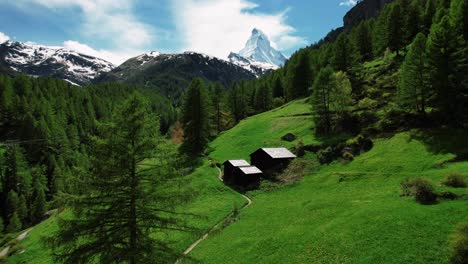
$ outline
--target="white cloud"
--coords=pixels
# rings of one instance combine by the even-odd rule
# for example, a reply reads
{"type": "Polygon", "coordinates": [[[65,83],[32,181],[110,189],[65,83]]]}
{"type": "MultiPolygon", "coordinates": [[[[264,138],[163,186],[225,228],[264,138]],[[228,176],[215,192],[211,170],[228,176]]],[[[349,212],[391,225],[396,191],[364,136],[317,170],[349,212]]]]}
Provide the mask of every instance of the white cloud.
{"type": "Polygon", "coordinates": [[[2,32],[0,32],[0,43],[3,43],[11,39],[10,38],[10,37],[2,32]]]}
{"type": "Polygon", "coordinates": [[[231,51],[237,52],[242,48],[249,37],[253,28],[255,27],[260,29],[268,35],[275,47],[284,50],[306,44],[306,39],[294,35],[295,29],[286,23],[287,15],[287,10],[276,14],[267,14],[254,11],[258,5],[248,0],[174,0],[172,8],[177,29],[181,32],[185,50],[189,50],[206,53],[222,58],[226,58],[231,51]]]}
{"type": "MultiPolygon", "coordinates": [[[[78,9],[83,19],[78,21],[82,21],[79,27],[80,34],[86,37],[104,41],[111,46],[110,51],[101,51],[107,54],[114,53],[113,61],[122,61],[116,57],[134,50],[142,50],[153,41],[152,31],[151,27],[139,21],[137,17],[133,14],[132,9],[135,0],[16,0],[17,5],[23,8],[29,8],[31,3],[37,4],[57,12],[68,11],[74,9],[78,9]]],[[[78,45],[74,45],[67,43],[75,47],[84,48],[78,45]]],[[[85,48],[84,50],[91,51],[85,48]]]]}
{"type": "Polygon", "coordinates": [[[357,4],[357,0],[346,0],[342,2],[341,1],[339,5],[342,6],[353,6],[357,4]]]}

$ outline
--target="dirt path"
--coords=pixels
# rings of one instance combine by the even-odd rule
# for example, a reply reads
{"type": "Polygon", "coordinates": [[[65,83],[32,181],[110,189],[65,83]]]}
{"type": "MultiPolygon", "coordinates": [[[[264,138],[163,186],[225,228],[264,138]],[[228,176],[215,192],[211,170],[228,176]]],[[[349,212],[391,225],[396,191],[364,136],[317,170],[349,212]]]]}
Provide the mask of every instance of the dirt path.
{"type": "MultiPolygon", "coordinates": [[[[32,229],[32,228],[29,229],[19,235],[16,239],[18,241],[19,241],[23,240],[32,229]]],[[[12,246],[8,246],[1,251],[0,252],[0,258],[1,258],[5,256],[7,256],[8,253],[11,247],[12,246]]]]}
{"type": "MultiPolygon", "coordinates": [[[[215,225],[206,233],[199,239],[196,241],[189,247],[183,252],[183,255],[188,255],[195,247],[209,236],[211,232],[215,230],[222,222],[229,217],[229,216],[223,219],[215,225]]],[[[253,203],[251,199],[247,196],[243,194],[239,193],[247,202],[240,210],[244,209],[248,207],[253,203]]],[[[221,169],[217,165],[216,167],[218,171],[218,176],[217,176],[220,181],[223,182],[223,173],[221,169]]],[[[182,259],[178,259],[175,263],[175,264],[179,264],[180,263],[182,259]]]]}

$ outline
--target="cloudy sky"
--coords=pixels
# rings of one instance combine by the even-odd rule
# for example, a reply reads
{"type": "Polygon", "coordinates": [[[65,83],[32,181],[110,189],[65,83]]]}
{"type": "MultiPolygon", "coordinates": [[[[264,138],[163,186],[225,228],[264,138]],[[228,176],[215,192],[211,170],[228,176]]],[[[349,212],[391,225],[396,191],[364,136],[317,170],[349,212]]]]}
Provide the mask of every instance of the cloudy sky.
{"type": "Polygon", "coordinates": [[[288,56],[296,50],[320,39],[332,29],[342,25],[342,16],[358,1],[354,0],[172,0],[0,0],[0,43],[9,40],[38,43],[44,45],[61,46],[87,54],[104,58],[118,65],[129,58],[148,51],[174,52],[191,51],[201,52],[222,58],[226,58],[230,51],[239,51],[244,45],[254,27],[261,29],[270,37],[274,46],[288,56]]]}

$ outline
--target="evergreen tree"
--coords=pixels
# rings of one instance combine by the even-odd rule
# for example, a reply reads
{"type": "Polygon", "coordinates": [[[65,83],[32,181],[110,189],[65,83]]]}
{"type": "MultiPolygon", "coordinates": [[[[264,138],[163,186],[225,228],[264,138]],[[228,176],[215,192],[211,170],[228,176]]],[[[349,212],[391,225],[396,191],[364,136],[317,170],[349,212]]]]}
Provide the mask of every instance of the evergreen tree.
{"type": "Polygon", "coordinates": [[[466,114],[464,111],[464,105],[463,90],[466,85],[467,68],[467,49],[462,40],[462,36],[457,35],[451,24],[449,16],[444,16],[440,22],[432,26],[427,43],[427,48],[428,60],[430,68],[430,81],[434,89],[435,95],[432,99],[432,106],[436,107],[445,118],[444,119],[448,121],[453,125],[458,125],[462,119],[466,114]]]}
{"type": "Polygon", "coordinates": [[[333,69],[329,67],[326,67],[321,69],[314,83],[312,96],[311,99],[315,122],[317,132],[327,134],[331,132],[332,120],[330,105],[330,96],[333,89],[335,89],[336,81],[334,75],[333,69]]]}
{"type": "Polygon", "coordinates": [[[400,49],[404,46],[403,39],[404,34],[403,27],[403,22],[402,24],[403,19],[400,5],[398,3],[393,5],[390,12],[388,16],[387,27],[387,32],[386,30],[387,38],[386,36],[387,44],[386,42],[388,48],[393,51],[396,51],[398,57],[400,49]]]}
{"type": "MultiPolygon", "coordinates": [[[[163,140],[159,135],[158,118],[149,111],[147,104],[141,96],[134,94],[119,109],[113,118],[113,122],[103,124],[99,130],[99,137],[95,138],[91,151],[92,169],[89,176],[84,179],[83,186],[87,191],[72,201],[71,206],[73,214],[72,219],[59,219],[59,232],[46,240],[54,247],[57,260],[66,263],[152,263],[156,262],[167,263],[173,261],[177,255],[161,237],[153,234],[173,230],[185,230],[185,226],[179,223],[178,214],[172,210],[175,203],[180,203],[182,198],[186,198],[183,192],[175,192],[177,171],[175,165],[176,158],[173,151],[163,146],[163,140]]],[[[192,87],[192,91],[200,89],[192,87]]]]}
{"type": "Polygon", "coordinates": [[[343,32],[334,43],[334,48],[333,65],[335,70],[340,71],[347,72],[351,66],[352,64],[352,51],[347,35],[343,32]]]}
{"type": "Polygon", "coordinates": [[[419,33],[411,45],[400,71],[400,78],[398,88],[398,99],[400,104],[410,110],[415,110],[416,112],[426,114],[426,109],[427,101],[430,96],[430,86],[428,82],[428,70],[426,48],[426,38],[423,33],[419,33]]]}
{"type": "Polygon", "coordinates": [[[19,218],[17,213],[15,212],[14,211],[9,220],[9,223],[6,230],[8,234],[9,233],[14,233],[20,230],[21,230],[21,222],[19,218]]]}
{"type": "Polygon", "coordinates": [[[3,219],[4,218],[0,217],[0,238],[2,233],[3,234],[5,228],[4,225],[3,219]]]}
{"type": "Polygon", "coordinates": [[[182,122],[184,130],[184,142],[182,148],[193,154],[198,154],[202,152],[208,143],[210,134],[209,100],[207,92],[201,79],[194,79],[185,93],[182,110],[182,122]]]}
{"type": "Polygon", "coordinates": [[[356,47],[359,54],[359,60],[362,62],[372,59],[373,55],[372,37],[370,28],[369,27],[369,21],[362,21],[356,29],[354,33],[354,46],[356,47]]]}
{"type": "Polygon", "coordinates": [[[32,201],[30,213],[31,217],[31,222],[34,224],[39,223],[43,218],[46,211],[46,198],[45,194],[47,181],[44,174],[45,174],[44,169],[45,168],[40,167],[34,168],[33,173],[33,186],[32,201]]]}
{"type": "Polygon", "coordinates": [[[267,84],[260,84],[255,93],[255,107],[258,111],[262,112],[266,111],[270,109],[272,104],[272,94],[267,84]]]}
{"type": "Polygon", "coordinates": [[[277,77],[274,82],[273,89],[273,98],[285,97],[284,96],[284,90],[281,79],[280,77],[277,77]]]}
{"type": "Polygon", "coordinates": [[[291,65],[286,78],[288,82],[287,95],[287,100],[292,100],[306,96],[309,94],[309,90],[313,79],[313,74],[310,63],[309,57],[306,51],[304,51],[300,53],[299,52],[297,64],[292,67],[291,65]]]}
{"type": "Polygon", "coordinates": [[[214,110],[214,122],[216,129],[216,134],[220,133],[222,129],[222,117],[223,119],[222,109],[223,95],[224,89],[221,83],[220,82],[216,82],[213,87],[212,95],[212,99],[214,110]]]}
{"type": "Polygon", "coordinates": [[[426,0],[425,10],[424,11],[422,21],[424,27],[424,31],[427,35],[428,34],[432,25],[434,17],[436,12],[435,1],[431,0],[426,0]]]}
{"type": "Polygon", "coordinates": [[[468,2],[465,0],[452,0],[450,11],[451,22],[457,34],[462,35],[463,35],[464,40],[465,42],[465,46],[468,39],[468,2]]]}

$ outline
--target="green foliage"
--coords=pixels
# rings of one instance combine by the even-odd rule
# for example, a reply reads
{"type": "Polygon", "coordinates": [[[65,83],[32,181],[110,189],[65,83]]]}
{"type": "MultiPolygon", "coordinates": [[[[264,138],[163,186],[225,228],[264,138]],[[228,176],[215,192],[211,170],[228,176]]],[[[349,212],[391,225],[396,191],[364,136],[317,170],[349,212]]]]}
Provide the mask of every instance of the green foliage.
{"type": "Polygon", "coordinates": [[[442,184],[448,186],[458,188],[463,188],[467,186],[467,184],[464,175],[457,173],[451,173],[446,176],[442,182],[442,184]]]}
{"type": "Polygon", "coordinates": [[[454,27],[455,32],[460,35],[463,35],[463,37],[466,43],[468,40],[468,5],[467,1],[463,0],[452,0],[450,10],[450,15],[452,22],[451,22],[454,27]]]}
{"type": "Polygon", "coordinates": [[[414,196],[417,201],[422,204],[431,204],[436,202],[437,198],[437,194],[433,185],[429,180],[422,178],[415,178],[413,179],[407,179],[400,184],[402,191],[402,196],[414,196]]]}
{"type": "Polygon", "coordinates": [[[287,71],[286,79],[287,81],[286,97],[288,101],[289,101],[309,95],[309,90],[311,86],[313,78],[313,72],[311,66],[309,55],[306,50],[298,54],[297,61],[291,61],[287,71]]]}
{"type": "Polygon", "coordinates": [[[400,70],[400,76],[398,88],[398,103],[411,111],[413,110],[419,113],[426,113],[426,108],[427,102],[431,94],[431,87],[429,83],[429,78],[428,74],[429,70],[427,63],[426,44],[426,37],[421,33],[419,33],[413,42],[405,58],[405,60],[400,70]]]}
{"type": "Polygon", "coordinates": [[[21,228],[22,227],[21,222],[17,213],[18,212],[13,212],[9,220],[8,227],[7,225],[6,231],[9,233],[13,233],[19,231],[21,228]]]}
{"type": "Polygon", "coordinates": [[[430,70],[430,81],[433,87],[435,94],[431,103],[432,106],[437,108],[441,114],[449,123],[454,124],[460,123],[463,119],[465,115],[464,108],[464,87],[466,87],[466,76],[467,58],[466,54],[467,50],[461,39],[461,36],[456,35],[448,16],[444,16],[440,22],[432,26],[427,43],[427,51],[430,70]]]}
{"type": "Polygon", "coordinates": [[[182,146],[183,149],[193,154],[199,154],[204,150],[209,140],[210,134],[210,109],[209,98],[205,87],[201,79],[194,79],[185,94],[182,110],[182,121],[184,132],[184,142],[182,146]]]}
{"type": "Polygon", "coordinates": [[[465,264],[468,257],[468,222],[465,221],[457,225],[456,229],[450,238],[450,248],[451,254],[450,259],[452,264],[465,264]]]}
{"type": "Polygon", "coordinates": [[[387,44],[386,42],[388,48],[393,51],[397,51],[396,52],[398,56],[399,52],[403,47],[403,39],[402,37],[404,32],[403,29],[403,24],[402,11],[400,6],[398,3],[393,5],[387,19],[387,29],[386,27],[387,38],[386,36],[387,44]]]}
{"type": "Polygon", "coordinates": [[[113,262],[118,255],[120,261],[132,263],[140,262],[144,263],[156,258],[163,260],[172,259],[175,253],[166,242],[152,236],[155,231],[165,232],[176,229],[185,230],[185,226],[180,224],[178,216],[173,209],[174,204],[185,200],[185,193],[167,190],[166,182],[174,180],[178,173],[174,151],[164,147],[162,139],[159,135],[158,118],[148,110],[148,103],[137,92],[129,97],[113,116],[112,122],[101,125],[99,136],[95,138],[91,153],[92,170],[89,176],[84,179],[83,187],[88,191],[74,199],[70,206],[74,215],[69,219],[61,219],[59,232],[47,240],[55,248],[58,260],[68,263],[83,263],[91,261],[113,262]],[[154,159],[154,165],[144,165],[148,159],[154,159]]]}
{"type": "Polygon", "coordinates": [[[311,99],[316,125],[316,131],[319,133],[323,133],[327,134],[331,132],[333,127],[336,129],[337,120],[348,112],[352,103],[351,96],[352,89],[351,84],[345,73],[339,72],[335,74],[329,66],[321,70],[318,75],[313,87],[313,93],[311,99]]]}
{"type": "Polygon", "coordinates": [[[333,66],[336,71],[340,71],[347,72],[351,67],[353,63],[353,57],[352,59],[353,53],[352,46],[348,38],[347,34],[343,33],[341,33],[335,42],[334,45],[333,66]]]}
{"type": "Polygon", "coordinates": [[[365,21],[361,22],[355,30],[354,35],[353,41],[353,45],[357,48],[359,59],[362,62],[367,61],[373,58],[373,49],[372,36],[371,31],[372,33],[371,25],[374,26],[374,21],[372,20],[370,21],[365,21]]]}

